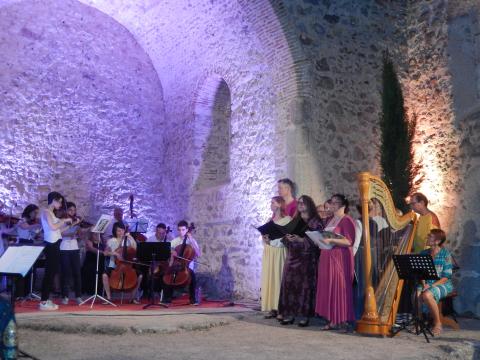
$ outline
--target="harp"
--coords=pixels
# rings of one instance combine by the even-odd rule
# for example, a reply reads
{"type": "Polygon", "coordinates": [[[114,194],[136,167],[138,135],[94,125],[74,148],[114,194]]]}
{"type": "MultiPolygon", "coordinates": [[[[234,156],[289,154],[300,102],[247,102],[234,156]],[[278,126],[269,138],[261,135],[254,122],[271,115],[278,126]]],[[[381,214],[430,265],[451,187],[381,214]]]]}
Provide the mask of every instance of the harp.
{"type": "Polygon", "coordinates": [[[381,179],[366,172],[358,173],[358,181],[362,211],[362,238],[363,252],[360,246],[358,256],[362,256],[363,272],[365,282],[364,293],[365,304],[362,317],[357,323],[357,332],[363,334],[387,336],[392,334],[392,327],[395,321],[403,285],[403,280],[399,280],[398,275],[394,267],[392,255],[401,254],[407,254],[411,252],[417,221],[415,213],[411,211],[403,215],[398,214],[389,189],[381,179]],[[375,216],[371,218],[369,212],[369,203],[376,211],[375,216]]]}

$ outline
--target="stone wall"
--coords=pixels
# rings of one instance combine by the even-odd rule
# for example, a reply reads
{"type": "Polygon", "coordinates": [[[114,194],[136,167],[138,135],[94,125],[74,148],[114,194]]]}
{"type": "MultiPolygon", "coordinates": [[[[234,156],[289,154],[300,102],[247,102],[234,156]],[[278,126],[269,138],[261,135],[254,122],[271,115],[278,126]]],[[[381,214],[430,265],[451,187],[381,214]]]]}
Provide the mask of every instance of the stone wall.
{"type": "Polygon", "coordinates": [[[58,190],[77,203],[79,212],[92,218],[106,211],[110,213],[114,204],[127,208],[128,195],[134,192],[140,205],[138,210],[150,220],[157,219],[158,209],[164,207],[162,191],[159,187],[159,173],[155,170],[160,165],[163,149],[161,128],[165,126],[163,91],[157,74],[149,58],[128,31],[112,18],[99,11],[75,1],[29,1],[27,7],[25,3],[14,3],[0,7],[0,91],[1,144],[0,151],[0,197],[18,205],[13,211],[18,214],[26,204],[32,202],[44,205],[48,191],[58,190]]]}
{"type": "Polygon", "coordinates": [[[421,188],[432,201],[431,208],[438,213],[443,226],[449,233],[450,245],[464,266],[457,276],[460,292],[458,311],[479,314],[479,270],[475,262],[479,247],[479,185],[478,118],[479,76],[478,5],[476,1],[423,1],[217,0],[139,0],[28,1],[0,0],[1,37],[0,58],[2,140],[1,197],[14,199],[21,205],[43,199],[49,189],[58,188],[80,204],[81,210],[92,216],[115,205],[125,205],[130,192],[138,194],[138,212],[154,224],[161,220],[173,225],[182,218],[196,222],[205,265],[199,268],[205,286],[223,296],[258,297],[262,246],[253,227],[269,217],[269,198],[275,194],[276,179],[287,175],[297,181],[300,193],[311,194],[318,203],[335,192],[343,192],[353,199],[358,197],[355,173],[367,170],[379,175],[379,119],[381,115],[381,68],[383,52],[388,50],[395,62],[402,83],[408,112],[417,116],[416,156],[424,163],[425,180],[421,188]]]}

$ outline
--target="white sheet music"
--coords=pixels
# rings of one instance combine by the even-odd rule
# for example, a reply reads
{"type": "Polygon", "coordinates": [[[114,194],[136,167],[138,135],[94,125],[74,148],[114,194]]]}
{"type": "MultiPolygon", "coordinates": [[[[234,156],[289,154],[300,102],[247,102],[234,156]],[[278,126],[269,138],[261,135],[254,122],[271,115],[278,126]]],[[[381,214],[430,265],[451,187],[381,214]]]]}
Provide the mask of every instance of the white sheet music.
{"type": "Polygon", "coordinates": [[[99,219],[96,224],[94,228],[91,231],[91,232],[96,233],[104,233],[107,228],[109,225],[113,220],[113,216],[109,215],[103,214],[99,219]]]}
{"type": "Polygon", "coordinates": [[[44,248],[43,246],[10,246],[0,258],[0,273],[13,274],[19,274],[24,277],[28,272],[31,268],[40,255],[44,248]]]}
{"type": "Polygon", "coordinates": [[[320,249],[329,250],[333,248],[333,245],[329,244],[327,244],[322,241],[325,237],[323,233],[318,231],[306,231],[305,234],[313,241],[315,245],[317,245],[320,249]]]}

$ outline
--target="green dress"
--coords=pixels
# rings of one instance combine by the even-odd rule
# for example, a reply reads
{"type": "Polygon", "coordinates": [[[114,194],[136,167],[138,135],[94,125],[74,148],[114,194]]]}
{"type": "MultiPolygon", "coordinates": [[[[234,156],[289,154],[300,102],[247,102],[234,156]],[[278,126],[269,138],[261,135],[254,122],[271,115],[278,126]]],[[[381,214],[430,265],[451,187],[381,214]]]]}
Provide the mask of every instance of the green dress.
{"type": "MultiPolygon", "coordinates": [[[[441,249],[433,259],[434,264],[439,278],[447,278],[448,280],[444,283],[440,285],[436,285],[426,290],[430,292],[434,298],[437,303],[443,298],[453,291],[453,285],[451,280],[452,274],[452,258],[450,252],[446,248],[442,247],[441,249]]],[[[438,280],[426,280],[426,284],[431,285],[438,280]]],[[[431,255],[429,249],[428,249],[421,252],[420,254],[424,254],[431,255]]]]}

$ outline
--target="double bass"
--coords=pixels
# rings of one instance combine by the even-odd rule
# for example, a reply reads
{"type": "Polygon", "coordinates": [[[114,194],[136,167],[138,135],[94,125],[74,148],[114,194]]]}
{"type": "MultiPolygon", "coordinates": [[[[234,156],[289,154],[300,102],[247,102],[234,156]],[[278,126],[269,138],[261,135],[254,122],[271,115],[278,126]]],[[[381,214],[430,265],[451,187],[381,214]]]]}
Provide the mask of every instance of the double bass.
{"type": "Polygon", "coordinates": [[[184,237],[182,244],[176,246],[174,250],[178,254],[174,257],[173,262],[166,270],[163,279],[164,284],[171,286],[185,286],[189,284],[191,280],[188,266],[195,256],[195,251],[192,246],[186,243],[188,238],[189,233],[191,233],[195,230],[195,226],[192,222],[188,229],[187,233],[184,237]]]}

